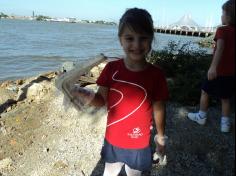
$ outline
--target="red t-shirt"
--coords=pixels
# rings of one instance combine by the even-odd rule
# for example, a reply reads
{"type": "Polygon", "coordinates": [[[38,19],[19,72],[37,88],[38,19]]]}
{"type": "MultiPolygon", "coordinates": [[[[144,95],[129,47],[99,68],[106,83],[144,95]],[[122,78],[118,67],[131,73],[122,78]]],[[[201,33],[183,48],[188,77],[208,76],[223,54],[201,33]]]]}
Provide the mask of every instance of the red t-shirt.
{"type": "MultiPolygon", "coordinates": [[[[217,74],[220,76],[231,76],[235,75],[235,27],[231,26],[222,26],[217,29],[214,40],[217,42],[218,39],[220,39],[224,40],[224,49],[219,63],[217,69],[217,74]]],[[[217,43],[214,49],[214,54],[217,47],[217,43]]]]}
{"type": "Polygon", "coordinates": [[[160,69],[150,64],[145,70],[136,72],[131,71],[127,69],[122,58],[121,60],[112,61],[107,64],[101,74],[97,81],[97,84],[108,88],[108,97],[107,101],[108,115],[105,139],[112,145],[122,148],[131,149],[141,149],[146,147],[149,145],[150,133],[150,127],[152,123],[152,113],[153,115],[152,101],[163,101],[168,99],[168,92],[166,80],[164,75],[160,69]]]}

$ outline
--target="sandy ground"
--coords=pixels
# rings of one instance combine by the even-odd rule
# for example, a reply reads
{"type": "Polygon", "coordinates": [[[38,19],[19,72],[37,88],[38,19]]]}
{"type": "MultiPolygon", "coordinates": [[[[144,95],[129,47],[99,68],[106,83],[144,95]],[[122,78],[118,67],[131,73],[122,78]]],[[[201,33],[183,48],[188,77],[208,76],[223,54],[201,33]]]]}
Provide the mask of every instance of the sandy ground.
{"type": "MultiPolygon", "coordinates": [[[[26,80],[10,81],[0,84],[0,176],[102,176],[104,164],[100,159],[100,152],[103,140],[106,120],[106,112],[104,108],[98,109],[86,109],[85,112],[78,112],[71,106],[64,107],[63,102],[63,95],[57,91],[54,85],[54,76],[47,75],[26,80]],[[23,86],[27,86],[27,94],[19,99],[19,89],[23,86]],[[37,86],[37,90],[32,88],[37,86]]],[[[220,112],[218,107],[210,107],[208,115],[208,120],[206,126],[200,126],[186,118],[186,113],[190,110],[197,110],[197,107],[184,107],[178,104],[169,102],[167,105],[167,120],[166,133],[169,138],[166,150],[167,156],[167,165],[163,166],[159,166],[153,165],[152,172],[143,175],[162,176],[234,176],[235,148],[235,114],[232,112],[233,122],[233,126],[231,132],[227,134],[222,134],[219,129],[220,117],[220,112]]],[[[121,175],[125,176],[122,171],[121,175]]]]}

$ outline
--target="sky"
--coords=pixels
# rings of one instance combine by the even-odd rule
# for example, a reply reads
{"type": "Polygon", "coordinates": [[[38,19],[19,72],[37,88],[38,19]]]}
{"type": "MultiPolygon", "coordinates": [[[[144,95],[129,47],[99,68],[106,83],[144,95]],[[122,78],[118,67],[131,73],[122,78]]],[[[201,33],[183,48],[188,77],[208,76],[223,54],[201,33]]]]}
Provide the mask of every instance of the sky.
{"type": "Polygon", "coordinates": [[[0,12],[10,15],[32,16],[34,10],[35,15],[41,15],[53,17],[72,17],[77,18],[83,20],[99,20],[112,21],[118,23],[120,18],[127,8],[137,7],[147,9],[152,16],[155,26],[164,26],[169,25],[176,22],[185,15],[190,15],[195,22],[201,26],[206,27],[210,27],[219,25],[222,21],[220,20],[222,11],[221,6],[227,0],[0,0],[0,12]]]}

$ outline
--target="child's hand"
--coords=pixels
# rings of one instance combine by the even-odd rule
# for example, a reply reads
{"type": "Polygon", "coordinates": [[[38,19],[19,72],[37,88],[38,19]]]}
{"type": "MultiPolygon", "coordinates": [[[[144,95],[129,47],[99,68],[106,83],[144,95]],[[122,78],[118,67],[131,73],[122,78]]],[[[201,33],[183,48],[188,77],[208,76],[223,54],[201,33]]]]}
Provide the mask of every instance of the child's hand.
{"type": "Polygon", "coordinates": [[[166,144],[167,136],[160,136],[156,135],[154,138],[154,141],[156,145],[156,151],[153,155],[153,163],[155,164],[162,165],[166,165],[167,161],[165,153],[165,146],[166,144]]]}
{"type": "Polygon", "coordinates": [[[162,155],[164,155],[165,151],[166,139],[167,141],[167,136],[160,136],[156,135],[154,138],[154,141],[156,145],[156,152],[162,155]]]}
{"type": "Polygon", "coordinates": [[[86,88],[81,87],[78,85],[74,85],[71,90],[71,94],[75,97],[75,99],[79,100],[82,104],[87,105],[91,103],[91,102],[95,96],[95,94],[93,90],[86,88]]]}
{"type": "Polygon", "coordinates": [[[211,66],[208,71],[208,75],[206,76],[208,76],[208,80],[212,80],[216,78],[217,76],[217,74],[216,67],[211,66]]]}
{"type": "Polygon", "coordinates": [[[157,143],[156,146],[156,152],[162,155],[164,155],[165,151],[165,146],[157,143]]]}

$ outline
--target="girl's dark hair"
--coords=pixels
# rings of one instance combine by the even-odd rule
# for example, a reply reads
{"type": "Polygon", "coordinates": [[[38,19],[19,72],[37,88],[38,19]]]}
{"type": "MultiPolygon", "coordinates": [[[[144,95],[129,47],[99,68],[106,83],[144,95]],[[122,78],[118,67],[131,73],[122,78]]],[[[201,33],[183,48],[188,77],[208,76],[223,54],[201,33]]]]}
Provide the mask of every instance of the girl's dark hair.
{"type": "Polygon", "coordinates": [[[223,4],[222,8],[226,13],[226,15],[230,17],[230,25],[236,26],[235,25],[235,1],[233,0],[229,0],[223,4]]]}
{"type": "Polygon", "coordinates": [[[118,30],[118,35],[120,38],[122,34],[125,27],[127,27],[131,30],[138,33],[144,33],[148,35],[153,39],[154,35],[154,30],[153,21],[151,16],[147,10],[136,8],[130,8],[132,9],[128,9],[123,15],[120,20],[118,30]]]}

